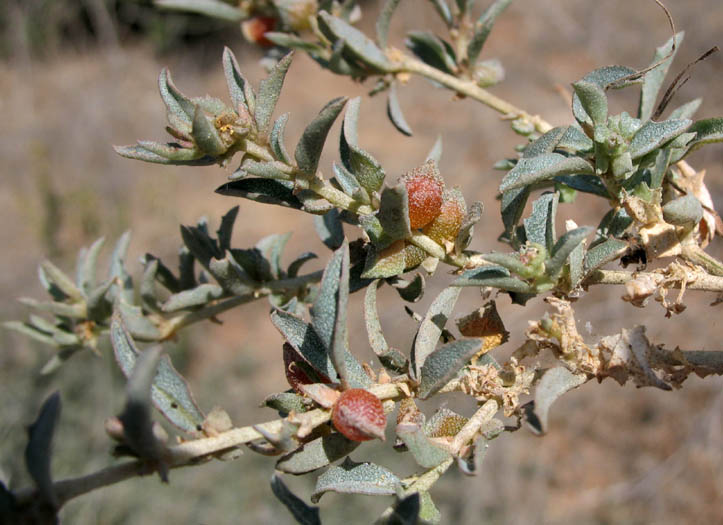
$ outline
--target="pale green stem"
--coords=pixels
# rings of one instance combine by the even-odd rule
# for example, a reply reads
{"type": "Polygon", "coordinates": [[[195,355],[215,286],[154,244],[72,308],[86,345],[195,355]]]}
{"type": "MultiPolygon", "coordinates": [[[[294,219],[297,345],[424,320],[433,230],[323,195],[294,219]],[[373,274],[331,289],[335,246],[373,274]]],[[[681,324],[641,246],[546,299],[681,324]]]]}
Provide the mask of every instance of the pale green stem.
{"type": "Polygon", "coordinates": [[[414,479],[414,480],[407,488],[404,492],[405,496],[415,493],[429,490],[441,476],[454,462],[454,458],[448,458],[439,465],[421,475],[421,476],[414,478],[409,478],[409,480],[414,479]]]}
{"type": "Polygon", "coordinates": [[[447,87],[460,94],[476,100],[509,118],[521,118],[531,123],[537,132],[544,133],[552,129],[552,125],[547,122],[538,115],[532,115],[501,98],[480,87],[473,81],[459,78],[432,67],[416,59],[401,53],[392,53],[396,60],[393,71],[397,73],[414,73],[435,81],[447,87]]]}

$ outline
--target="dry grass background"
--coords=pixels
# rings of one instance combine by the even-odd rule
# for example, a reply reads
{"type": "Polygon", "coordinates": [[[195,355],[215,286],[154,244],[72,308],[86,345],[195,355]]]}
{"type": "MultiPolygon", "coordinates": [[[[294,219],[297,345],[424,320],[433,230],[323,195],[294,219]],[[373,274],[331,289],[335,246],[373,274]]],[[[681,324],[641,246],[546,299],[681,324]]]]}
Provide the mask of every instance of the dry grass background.
{"type": "MultiPolygon", "coordinates": [[[[219,168],[160,167],[120,159],[109,147],[142,138],[161,139],[165,116],[154,84],[161,66],[169,65],[178,86],[188,94],[226,95],[220,64],[221,47],[214,42],[157,58],[145,43],[121,41],[120,47],[71,52],[60,50],[44,61],[0,62],[1,159],[0,228],[0,317],[5,320],[25,317],[14,297],[43,295],[36,278],[36,263],[48,256],[70,271],[76,251],[102,234],[111,244],[125,228],[133,231],[129,266],[147,251],[172,262],[180,241],[177,224],[190,224],[204,214],[214,226],[229,206],[242,205],[235,236],[237,246],[248,246],[269,233],[293,231],[286,258],[310,249],[320,254],[319,268],[329,253],[310,231],[311,219],[292,211],[216,196],[213,191],[227,175],[219,168]]],[[[493,442],[479,478],[464,478],[452,470],[432,492],[447,523],[717,523],[723,519],[723,379],[691,379],[680,392],[622,388],[612,382],[589,384],[563,398],[553,409],[550,433],[541,440],[521,430],[493,442]]],[[[554,86],[567,86],[593,68],[615,62],[641,68],[670,33],[665,18],[652,1],[519,0],[502,17],[485,50],[486,57],[499,57],[507,68],[507,80],[493,91],[558,125],[570,122],[569,108],[554,86]]],[[[110,357],[76,356],[52,378],[36,374],[51,351],[2,330],[0,338],[0,470],[14,487],[29,483],[20,462],[25,427],[48,392],[60,387],[64,403],[53,467],[56,478],[92,471],[109,463],[102,419],[119,411],[123,384],[110,357]]],[[[439,132],[446,143],[441,168],[448,183],[460,185],[469,201],[481,199],[487,208],[472,248],[497,250],[498,205],[493,196],[501,174],[489,168],[520,140],[491,111],[416,79],[402,90],[402,104],[415,135],[411,140],[398,134],[385,119],[383,99],[363,99],[359,138],[394,177],[421,161],[439,132]]],[[[268,490],[273,461],[247,453],[237,461],[174,471],[167,487],[152,478],[127,482],[76,500],[62,512],[66,523],[293,523],[268,490]]],[[[189,379],[204,410],[220,403],[239,426],[274,418],[273,412],[255,407],[266,394],[285,388],[279,358],[281,340],[268,321],[268,304],[257,302],[223,315],[224,326],[195,326],[168,350],[189,379]]],[[[693,349],[721,349],[720,307],[708,308],[711,297],[690,292],[685,313],[667,321],[657,303],[639,310],[619,300],[620,289],[598,287],[578,302],[579,326],[591,322],[593,338],[644,322],[651,340],[693,349]]],[[[370,88],[321,71],[312,61],[299,55],[291,68],[278,112],[292,111],[287,134],[290,145],[321,106],[333,96],[363,94],[370,88]]],[[[723,44],[723,7],[718,0],[668,1],[678,27],[688,33],[673,68],[676,72],[714,44],[723,44]]],[[[700,96],[706,100],[698,117],[723,115],[723,58],[718,55],[698,66],[673,103],[700,96]]],[[[330,495],[321,500],[324,523],[367,523],[389,503],[380,499],[330,495]]],[[[497,306],[514,338],[498,352],[503,356],[521,339],[527,320],[541,316],[545,305],[537,299],[524,309],[501,297],[497,306]]],[[[383,323],[393,344],[406,350],[413,325],[392,293],[383,289],[383,323]]],[[[691,162],[708,170],[707,180],[716,202],[723,202],[723,148],[715,145],[696,154],[691,162]]],[[[438,25],[428,2],[409,1],[402,2],[392,29],[397,31],[438,25]]],[[[354,460],[377,460],[411,474],[411,460],[370,444],[353,453],[354,460]]],[[[580,197],[579,205],[561,205],[560,214],[583,224],[596,224],[603,211],[600,203],[580,197]]],[[[256,52],[236,39],[228,42],[240,58],[246,75],[257,82],[263,75],[256,52]]],[[[355,351],[371,361],[362,324],[356,321],[350,329],[355,351]]],[[[478,306],[481,300],[472,289],[464,293],[458,312],[478,306]]],[[[413,307],[422,313],[443,283],[431,284],[423,302],[413,307]]],[[[311,491],[312,479],[289,480],[302,497],[311,491]]],[[[335,156],[332,138],[320,166],[327,170],[335,156]]],[[[452,395],[444,401],[469,413],[471,405],[452,395]]],[[[352,319],[361,319],[360,296],[352,302],[352,319]]],[[[618,102],[634,108],[635,96],[621,95],[618,102]]],[[[713,253],[723,255],[719,241],[713,253]]]]}

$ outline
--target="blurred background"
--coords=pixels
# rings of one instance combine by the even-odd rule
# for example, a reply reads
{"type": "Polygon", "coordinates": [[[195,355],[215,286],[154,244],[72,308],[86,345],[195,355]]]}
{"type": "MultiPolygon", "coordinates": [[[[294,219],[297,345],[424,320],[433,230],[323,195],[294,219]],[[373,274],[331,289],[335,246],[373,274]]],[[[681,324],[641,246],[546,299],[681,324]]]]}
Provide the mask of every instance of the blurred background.
{"type": "MultiPolygon", "coordinates": [[[[330,254],[313,233],[310,215],[213,194],[230,172],[223,169],[165,167],[121,159],[110,145],[164,139],[165,112],[155,84],[161,67],[169,66],[180,89],[190,95],[227,96],[220,61],[223,45],[233,48],[247,77],[256,84],[264,75],[259,51],[244,43],[237,25],[156,10],[149,0],[6,0],[0,4],[0,149],[2,190],[0,194],[0,320],[24,319],[28,313],[14,298],[44,296],[35,269],[45,257],[71,273],[78,250],[103,235],[109,247],[124,230],[132,230],[128,269],[139,275],[138,257],[149,251],[173,265],[180,242],[179,224],[191,224],[204,215],[215,229],[223,213],[238,203],[242,207],[235,231],[235,246],[248,247],[270,233],[294,231],[285,253],[287,262],[304,250],[316,251],[320,268],[330,254]]],[[[549,434],[540,439],[523,430],[492,442],[480,476],[466,479],[453,468],[432,491],[445,523],[581,523],[718,523],[723,521],[723,377],[693,378],[675,392],[590,383],[562,398],[553,408],[549,434]]],[[[500,58],[508,76],[493,92],[559,126],[571,122],[568,104],[560,92],[595,67],[617,63],[641,69],[650,62],[654,49],[671,36],[665,14],[651,1],[517,0],[500,19],[485,48],[484,58],[500,58]]],[[[107,350],[100,358],[82,352],[50,377],[38,374],[52,350],[2,329],[0,333],[0,477],[15,488],[30,484],[21,462],[26,427],[49,392],[60,389],[64,404],[52,462],[55,479],[89,473],[112,462],[102,420],[121,411],[124,384],[107,350]]],[[[500,232],[499,205],[494,198],[501,174],[490,167],[521,141],[494,112],[470,100],[458,100],[421,79],[413,79],[399,94],[414,137],[400,136],[386,119],[384,98],[363,98],[359,132],[361,145],[379,159],[392,179],[421,162],[439,133],[445,145],[440,168],[448,184],[460,185],[468,201],[483,200],[486,209],[471,248],[481,250],[502,249],[495,239],[500,232]]],[[[89,524],[174,523],[294,523],[288,512],[275,501],[268,486],[274,461],[249,453],[235,461],[172,471],[169,486],[151,478],[130,481],[84,496],[66,505],[61,516],[65,523],[89,524]]],[[[274,419],[275,412],[257,407],[266,395],[287,388],[280,357],[282,340],[268,320],[268,303],[261,301],[225,313],[222,325],[195,325],[168,347],[175,365],[189,380],[204,411],[220,404],[238,426],[274,419]]],[[[653,342],[686,349],[722,349],[721,306],[709,308],[713,296],[689,291],[686,311],[670,321],[656,302],[641,310],[621,301],[622,289],[597,287],[577,302],[578,326],[590,326],[590,340],[644,323],[653,342]]],[[[291,111],[286,140],[292,145],[306,124],[331,97],[365,95],[372,87],[328,74],[306,57],[298,54],[287,77],[277,113],[291,111]]],[[[667,5],[686,38],[673,65],[670,78],[712,46],[723,44],[723,4],[718,0],[668,0],[667,5]]],[[[704,97],[697,119],[723,115],[723,56],[719,53],[697,66],[670,106],[704,97]]],[[[324,523],[368,523],[390,503],[387,499],[329,494],[320,501],[324,523]]],[[[382,321],[391,344],[408,351],[415,325],[393,291],[381,289],[382,321]]],[[[546,307],[538,298],[522,309],[501,295],[497,306],[512,338],[495,352],[503,360],[522,340],[527,320],[540,318],[546,307]]],[[[392,44],[400,47],[406,30],[428,28],[444,34],[430,2],[402,1],[392,25],[392,44]]],[[[707,170],[706,181],[716,203],[723,202],[723,146],[700,149],[689,162],[707,170]]],[[[406,476],[414,471],[412,459],[371,443],[354,451],[352,459],[377,461],[406,476]]],[[[603,203],[579,195],[575,205],[560,205],[559,218],[595,226],[604,212],[603,203]]],[[[353,351],[370,362],[358,293],[351,305],[353,351]]],[[[441,270],[414,311],[422,313],[449,277],[441,270]]],[[[636,108],[637,91],[616,93],[612,111],[636,108]]],[[[457,312],[463,314],[483,304],[477,291],[464,291],[457,312]]],[[[315,476],[287,480],[296,493],[308,499],[315,476]]],[[[380,2],[365,1],[362,28],[371,29],[380,2]]],[[[452,395],[441,400],[468,415],[475,409],[468,401],[452,395]]],[[[336,156],[331,137],[320,166],[327,172],[336,156]]],[[[723,257],[719,239],[710,252],[723,257]]]]}

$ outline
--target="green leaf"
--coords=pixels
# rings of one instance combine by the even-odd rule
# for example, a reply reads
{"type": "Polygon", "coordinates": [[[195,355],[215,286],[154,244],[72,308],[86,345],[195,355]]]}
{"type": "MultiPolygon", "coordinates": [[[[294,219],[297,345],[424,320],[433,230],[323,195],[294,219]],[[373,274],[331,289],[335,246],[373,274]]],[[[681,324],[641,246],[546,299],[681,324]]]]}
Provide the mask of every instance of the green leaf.
{"type": "Polygon", "coordinates": [[[377,309],[377,289],[381,282],[377,281],[368,286],[365,294],[364,307],[364,314],[369,343],[372,349],[384,367],[397,374],[405,373],[407,368],[407,361],[406,357],[396,350],[389,347],[383,333],[377,309]]]}
{"type": "Polygon", "coordinates": [[[610,236],[618,239],[633,222],[633,220],[627,213],[623,207],[617,210],[612,209],[602,219],[598,227],[598,236],[606,237],[610,236]]]}
{"type": "Polygon", "coordinates": [[[379,163],[372,155],[360,148],[350,144],[349,147],[349,154],[350,170],[354,175],[361,186],[370,193],[380,190],[384,181],[386,175],[382,167],[379,163]]]}
{"type": "Polygon", "coordinates": [[[159,87],[160,93],[169,113],[177,117],[190,129],[195,109],[193,102],[176,88],[172,80],[170,72],[167,68],[163,68],[159,76],[159,87]]]}
{"type": "Polygon", "coordinates": [[[556,241],[555,228],[555,220],[559,198],[559,194],[555,192],[549,192],[543,194],[533,202],[531,216],[523,221],[527,240],[542,245],[551,253],[556,241]]]}
{"type": "Polygon", "coordinates": [[[387,108],[387,113],[390,120],[395,127],[403,134],[408,136],[412,136],[412,132],[410,127],[405,118],[398,100],[397,89],[397,82],[392,82],[388,91],[387,108]]]}
{"type": "Polygon", "coordinates": [[[45,288],[53,295],[57,295],[59,300],[65,300],[66,298],[73,302],[80,302],[84,300],[83,293],[76,285],[71,278],[51,262],[46,260],[41,263],[39,269],[39,274],[45,288]]]}
{"type": "MultiPolygon", "coordinates": [[[[198,432],[204,420],[204,416],[197,406],[185,380],[173,367],[167,355],[159,363],[151,389],[151,397],[156,408],[174,425],[187,433],[194,434],[198,432]]],[[[110,336],[116,360],[124,374],[129,377],[140,353],[122,319],[120,313],[116,312],[112,317],[110,331],[110,336]]]]}
{"type": "Polygon", "coordinates": [[[267,78],[260,82],[258,94],[255,103],[254,117],[257,124],[258,134],[263,137],[268,133],[268,129],[271,122],[271,117],[275,109],[285,78],[293,57],[293,50],[279,60],[272,69],[267,78]]]}
{"type": "Polygon", "coordinates": [[[483,342],[482,338],[469,338],[456,340],[441,347],[430,354],[425,361],[418,376],[420,381],[418,395],[420,399],[426,399],[438,391],[457,375],[461,368],[467,364],[475,354],[481,350],[483,342]]]}
{"type": "Polygon", "coordinates": [[[317,255],[312,252],[305,252],[295,258],[289,266],[287,270],[287,274],[290,279],[296,277],[303,264],[310,260],[317,258],[317,255]]]}
{"type": "Polygon", "coordinates": [[[308,53],[319,53],[323,51],[323,47],[316,43],[307,41],[291,33],[275,32],[270,31],[264,33],[263,37],[268,40],[279,46],[291,49],[297,49],[302,50],[308,53]]]}
{"type": "MultiPolygon", "coordinates": [[[[153,382],[163,349],[157,346],[148,349],[138,355],[129,374],[126,389],[126,401],[123,412],[118,418],[123,423],[123,436],[126,444],[141,458],[155,460],[161,460],[162,450],[161,445],[153,431],[153,424],[150,405],[153,382]]],[[[167,481],[163,468],[160,469],[162,480],[167,481]]]]}
{"type": "Polygon", "coordinates": [[[417,273],[411,282],[404,279],[398,278],[390,283],[397,291],[402,299],[408,302],[412,302],[413,303],[419,301],[423,295],[425,287],[425,283],[423,275],[421,273],[417,273]]]}
{"type": "Polygon", "coordinates": [[[36,419],[28,428],[28,442],[26,446],[24,455],[26,467],[38,491],[40,500],[53,508],[57,508],[58,502],[53,485],[51,472],[52,444],[53,437],[61,409],[60,393],[56,391],[45,400],[36,419]]]}
{"type": "Polygon", "coordinates": [[[452,75],[457,70],[456,58],[451,50],[444,41],[431,32],[425,31],[409,31],[405,42],[406,46],[421,60],[430,66],[452,75]]]}
{"type": "Polygon", "coordinates": [[[469,245],[473,233],[474,225],[481,220],[482,215],[484,208],[481,202],[477,201],[471,205],[461,224],[460,229],[455,240],[455,252],[460,253],[469,245]]]}
{"type": "Polygon", "coordinates": [[[574,374],[565,368],[560,366],[547,370],[542,377],[536,388],[534,401],[525,405],[525,415],[528,426],[532,432],[538,435],[542,435],[547,432],[548,424],[548,415],[550,407],[561,395],[581,385],[587,381],[587,376],[584,374],[574,374]]]}
{"type": "Polygon", "coordinates": [[[199,106],[195,106],[191,134],[195,143],[200,150],[209,155],[215,157],[222,155],[228,148],[223,142],[214,125],[199,106]]]}
{"type": "Polygon", "coordinates": [[[305,412],[309,410],[309,404],[306,402],[310,400],[296,393],[288,392],[284,392],[280,393],[272,394],[265,398],[261,406],[264,406],[278,411],[281,415],[281,417],[285,417],[292,411],[299,413],[305,412]]]}
{"type": "Polygon", "coordinates": [[[333,433],[326,436],[320,437],[304,444],[294,451],[280,458],[275,467],[278,471],[298,475],[308,473],[323,467],[346,456],[356,449],[359,443],[348,439],[339,433],[333,433]]]}
{"type": "Polygon", "coordinates": [[[233,231],[233,227],[237,217],[238,216],[239,206],[233,206],[222,218],[221,223],[217,232],[218,243],[220,251],[224,253],[231,248],[231,240],[233,231]]]}
{"type": "Polygon", "coordinates": [[[488,37],[497,18],[508,6],[512,0],[496,0],[492,4],[487,7],[475,24],[474,29],[474,33],[467,47],[467,55],[469,64],[475,63],[488,37]]]}
{"type": "Polygon", "coordinates": [[[584,81],[573,82],[573,88],[583,109],[592,120],[593,124],[603,124],[607,121],[608,109],[607,98],[604,89],[596,83],[584,81]]]}
{"type": "Polygon", "coordinates": [[[682,105],[671,112],[668,119],[691,119],[695,113],[699,108],[702,102],[702,98],[697,98],[682,105]]]}
{"type": "Polygon", "coordinates": [[[624,254],[628,247],[628,243],[624,241],[616,239],[609,239],[590,248],[585,255],[584,264],[584,274],[587,275],[591,272],[616,259],[624,254]]]}
{"type": "Polygon", "coordinates": [[[354,175],[348,171],[345,167],[334,162],[332,168],[334,172],[335,179],[338,183],[344,193],[350,196],[356,197],[367,205],[370,201],[367,191],[362,188],[354,175]]]}
{"type": "Polygon", "coordinates": [[[404,242],[398,241],[383,250],[379,250],[373,246],[369,248],[362,275],[360,276],[364,279],[373,279],[393,277],[404,272],[405,266],[404,242]]]}
{"type": "Polygon", "coordinates": [[[226,3],[219,0],[154,0],[154,4],[159,7],[167,9],[194,13],[231,22],[239,22],[245,17],[244,12],[226,3]]]}
{"type": "Polygon", "coordinates": [[[723,118],[710,118],[697,121],[688,129],[688,131],[698,133],[692,142],[688,144],[688,151],[686,155],[706,144],[719,142],[723,142],[723,118]]]}
{"type": "Polygon", "coordinates": [[[567,132],[568,128],[564,127],[557,127],[548,131],[525,147],[522,154],[523,158],[532,158],[545,153],[552,153],[560,141],[567,132]]]}
{"type": "Polygon", "coordinates": [[[372,463],[355,463],[347,457],[341,466],[332,466],[318,478],[315,489],[311,496],[311,502],[317,503],[324,493],[330,492],[384,496],[394,495],[401,481],[395,474],[383,467],[372,463]]]}
{"type": "Polygon", "coordinates": [[[134,293],[133,284],[130,276],[126,271],[124,263],[130,239],[130,231],[125,231],[119,238],[114,248],[111,258],[109,278],[119,281],[119,285],[115,283],[111,286],[110,295],[114,300],[118,297],[123,301],[129,303],[133,303],[134,293]]]}
{"type": "Polygon", "coordinates": [[[664,44],[656,49],[651,65],[661,62],[658,66],[646,73],[643,78],[638,114],[638,118],[643,121],[648,121],[655,110],[657,97],[673,60],[684,37],[684,32],[679,32],[672,37],[664,44]],[[675,49],[672,48],[675,42],[675,49]]]}
{"type": "Polygon", "coordinates": [[[241,72],[236,58],[230,48],[224,47],[222,58],[223,69],[234,110],[238,111],[240,106],[246,106],[248,111],[246,96],[246,92],[252,89],[250,85],[241,72]]]}
{"type": "Polygon", "coordinates": [[[281,262],[281,257],[286,244],[291,236],[291,232],[282,234],[272,234],[265,237],[256,243],[255,247],[260,253],[264,259],[268,262],[271,279],[279,279],[284,277],[281,262]]]}
{"type": "Polygon", "coordinates": [[[408,195],[406,187],[402,182],[393,187],[384,188],[381,195],[380,203],[380,207],[377,217],[383,229],[385,235],[391,240],[397,240],[412,237],[409,215],[409,208],[408,195]]]}
{"type": "Polygon", "coordinates": [[[317,116],[305,129],[295,151],[295,158],[299,168],[303,173],[311,175],[315,174],[317,169],[320,156],[329,131],[332,125],[343,108],[347,101],[347,97],[339,97],[329,102],[321,111],[317,116]]]}
{"type": "Polygon", "coordinates": [[[271,321],[290,345],[306,359],[316,372],[321,373],[333,381],[337,375],[329,357],[326,347],[311,325],[295,315],[282,310],[275,309],[271,314],[271,321]]]}
{"type": "Polygon", "coordinates": [[[297,522],[302,525],[321,525],[318,507],[312,507],[308,505],[302,500],[293,494],[286,486],[278,475],[274,474],[271,480],[271,487],[274,494],[287,508],[297,522]]]}
{"type": "Polygon", "coordinates": [[[522,293],[530,292],[531,288],[525,282],[510,276],[510,271],[501,266],[495,265],[491,265],[465,271],[452,284],[452,286],[471,286],[482,287],[487,286],[499,288],[504,290],[522,293]]]}
{"type": "Polygon", "coordinates": [[[582,174],[580,175],[561,175],[554,178],[555,182],[561,183],[575,190],[600,196],[607,199],[610,198],[609,192],[600,178],[596,175],[590,175],[582,174]]]}
{"type": "Polygon", "coordinates": [[[404,443],[418,465],[427,469],[434,468],[450,457],[450,453],[431,442],[427,436],[423,431],[422,427],[414,423],[399,423],[396,428],[396,434],[404,443]]]}
{"type": "Polygon", "coordinates": [[[272,204],[297,209],[301,209],[303,205],[293,191],[293,183],[277,180],[258,178],[248,178],[223,184],[215,190],[217,194],[228,196],[240,197],[266,204],[272,204]]]}
{"type": "MultiPolygon", "coordinates": [[[[634,81],[620,82],[623,78],[636,75],[637,71],[627,67],[614,65],[600,68],[593,71],[584,76],[581,80],[587,82],[594,83],[604,90],[606,90],[610,87],[621,88],[636,82],[634,81]]],[[[577,94],[574,94],[572,107],[575,118],[581,126],[592,126],[593,122],[585,110],[577,94]]]]}
{"type": "Polygon", "coordinates": [[[291,164],[291,158],[286,149],[284,143],[284,131],[289,118],[289,113],[284,113],[274,122],[270,137],[270,145],[275,156],[279,160],[287,164],[291,164]]]}
{"type": "Polygon", "coordinates": [[[693,195],[689,194],[670,201],[663,205],[662,210],[664,220],[668,223],[679,226],[691,227],[698,224],[703,217],[703,209],[699,200],[693,195]]]}
{"type": "Polygon", "coordinates": [[[138,141],[138,145],[134,146],[113,146],[114,150],[123,157],[135,160],[159,164],[170,165],[197,166],[207,166],[215,164],[218,161],[213,157],[206,155],[201,151],[195,147],[191,148],[186,148],[171,144],[165,145],[148,141],[138,141]]]}
{"type": "Polygon", "coordinates": [[[510,172],[504,178],[499,189],[502,193],[522,188],[542,181],[549,180],[561,175],[584,174],[594,174],[594,167],[585,160],[579,157],[569,157],[556,153],[546,153],[532,158],[522,158],[510,172]]]}
{"type": "Polygon", "coordinates": [[[413,492],[413,493],[399,500],[391,507],[384,514],[380,519],[375,522],[375,525],[416,525],[419,523],[420,505],[420,492],[413,492]]]}
{"type": "Polygon", "coordinates": [[[630,143],[630,152],[633,160],[641,157],[662,146],[687,130],[691,127],[692,121],[686,119],[684,120],[669,120],[661,122],[647,121],[635,134],[630,143]]]}
{"type": "Polygon", "coordinates": [[[77,286],[83,291],[86,296],[96,287],[96,270],[98,255],[104,243],[104,238],[101,237],[92,244],[90,248],[81,250],[79,257],[79,261],[77,275],[77,286]]]}
{"type": "Polygon", "coordinates": [[[546,274],[551,277],[558,276],[571,253],[595,228],[589,227],[580,227],[565,233],[557,242],[552,250],[550,259],[545,263],[546,267],[546,274]]]}
{"type": "Polygon", "coordinates": [[[220,298],[224,295],[224,291],[222,287],[215,284],[203,283],[194,288],[182,291],[172,295],[163,303],[162,310],[167,313],[170,313],[205,305],[212,301],[220,298]]]}
{"type": "Polygon", "coordinates": [[[387,72],[391,66],[382,50],[377,47],[376,44],[363,33],[343,20],[323,11],[318,14],[320,20],[338,40],[343,40],[345,49],[348,49],[355,58],[365,64],[381,72],[387,72]]]}
{"type": "Polygon", "coordinates": [[[452,26],[453,22],[452,14],[446,0],[430,0],[439,15],[447,26],[452,26]]]}
{"type": "Polygon", "coordinates": [[[442,137],[440,133],[432,147],[427,155],[425,159],[425,163],[428,161],[432,160],[438,164],[440,162],[443,149],[442,137]]]}
{"type": "Polygon", "coordinates": [[[461,291],[459,287],[448,287],[441,292],[433,301],[425,315],[416,334],[412,351],[411,358],[415,378],[419,378],[421,370],[426,360],[435,350],[442,334],[445,325],[452,313],[457,300],[461,291]]]}
{"type": "Polygon", "coordinates": [[[335,208],[323,215],[318,215],[314,217],[314,226],[317,234],[325,245],[331,250],[335,250],[341,247],[345,237],[342,223],[340,217],[339,209],[335,208]]]}
{"type": "Polygon", "coordinates": [[[577,125],[572,125],[567,127],[565,132],[557,144],[556,148],[572,152],[573,153],[585,153],[592,152],[593,148],[593,142],[577,125]]]}
{"type": "Polygon", "coordinates": [[[380,12],[376,22],[376,27],[377,41],[380,47],[383,49],[387,48],[388,42],[388,34],[392,15],[399,4],[400,0],[387,0],[387,1],[380,12]]]}

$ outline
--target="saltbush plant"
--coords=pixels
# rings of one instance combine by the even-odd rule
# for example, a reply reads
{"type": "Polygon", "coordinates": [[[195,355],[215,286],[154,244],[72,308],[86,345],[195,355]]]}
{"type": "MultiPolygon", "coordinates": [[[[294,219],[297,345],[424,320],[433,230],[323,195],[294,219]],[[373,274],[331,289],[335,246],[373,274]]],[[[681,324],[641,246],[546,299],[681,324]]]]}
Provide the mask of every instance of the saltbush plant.
{"type": "Polygon", "coordinates": [[[167,110],[171,143],[142,141],[115,149],[124,158],[182,166],[239,165],[216,193],[313,214],[316,232],[330,251],[324,271],[304,272],[304,263],[318,256],[302,252],[287,267],[280,264],[288,235],[269,235],[250,248],[231,245],[237,206],[222,217],[215,231],[205,220],[181,228],[182,242],[176,269],[148,253],[137,286],[126,268],[127,232],[115,243],[109,274],[99,277],[96,265],[103,239],[80,252],[75,279],[47,260],[38,270],[49,301],[23,300],[34,312],[27,321],[6,325],[58,349],[41,372],[50,373],[80,351],[99,351],[99,340],[109,335],[116,361],[128,379],[124,411],[106,421],[106,431],[116,443],[113,454],[131,459],[78,478],[54,481],[50,469],[52,432],[60,414],[60,394],[51,395],[30,427],[25,459],[35,487],[11,491],[0,483],[0,519],[7,523],[53,523],[65,502],[93,490],[134,477],[156,473],[166,482],[173,468],[238,457],[241,448],[277,458],[270,488],[300,523],[320,523],[319,509],[288,491],[282,475],[315,475],[312,504],[329,491],[387,497],[390,504],[377,523],[437,523],[443,519],[434,504],[434,484],[451,466],[476,476],[489,443],[525,426],[540,436],[547,431],[549,407],[563,394],[589,381],[606,379],[669,390],[680,387],[690,375],[723,374],[723,352],[671,348],[649,341],[642,325],[587,342],[576,327],[574,304],[592,285],[623,285],[626,301],[642,308],[654,296],[671,316],[683,310],[686,289],[723,293],[723,264],[703,249],[721,233],[721,221],[699,171],[685,161],[691,151],[723,140],[723,118],[694,120],[700,99],[667,109],[690,66],[671,82],[664,80],[684,36],[676,32],[655,52],[650,66],[642,70],[616,65],[600,67],[572,84],[570,125],[555,127],[486,90],[504,77],[500,63],[481,54],[490,30],[512,0],[496,0],[479,9],[474,0],[430,0],[449,33],[443,37],[424,29],[406,34],[406,52],[390,44],[389,23],[400,0],[386,0],[378,16],[372,37],[355,26],[362,13],[354,1],[276,0],[242,2],[158,0],[158,5],[242,23],[244,37],[266,49],[267,77],[254,87],[246,79],[230,49],[221,56],[230,99],[185,96],[165,68],[159,76],[160,95],[167,110]],[[412,135],[398,97],[406,79],[415,74],[503,114],[523,143],[494,166],[504,174],[489,200],[500,199],[502,249],[468,250],[483,203],[467,203],[460,190],[440,173],[441,140],[400,178],[388,177],[381,163],[363,147],[363,130],[357,130],[362,98],[337,97],[323,106],[290,150],[284,133],[290,114],[275,116],[275,107],[295,53],[306,53],[326,70],[372,84],[371,94],[386,93],[388,117],[401,134],[412,135]],[[270,321],[279,333],[278,350],[288,383],[262,401],[276,416],[275,420],[236,428],[221,408],[204,413],[162,346],[187,326],[265,297],[271,305],[270,321]],[[426,279],[443,279],[454,274],[424,315],[411,314],[418,324],[411,348],[392,348],[386,341],[377,310],[377,288],[391,285],[403,301],[414,303],[423,296],[426,279]],[[551,311],[524,328],[524,342],[502,363],[494,355],[509,336],[494,302],[500,294],[520,305],[541,296],[551,311]],[[404,478],[381,464],[352,461],[350,453],[378,438],[416,463],[416,474],[404,478]],[[364,293],[364,321],[377,363],[361,363],[347,333],[347,306],[352,293],[364,293]],[[569,220],[559,232],[557,215],[580,191],[602,199],[608,209],[595,225],[580,226],[569,220]],[[459,391],[476,401],[477,411],[463,415],[445,407],[424,414],[416,402],[459,391]],[[638,107],[612,115],[607,100],[613,89],[640,89],[638,107]],[[472,312],[455,312],[456,301],[466,287],[482,293],[481,305],[472,312]],[[321,149],[330,142],[338,144],[338,159],[330,166],[320,166],[321,149]],[[153,407],[179,431],[173,442],[153,417],[153,407]],[[343,119],[339,140],[330,141],[328,134],[336,119],[343,119]],[[638,264],[636,271],[614,268],[620,262],[638,264]]]}

